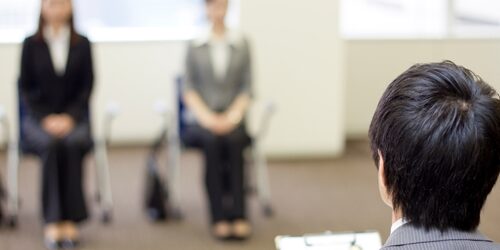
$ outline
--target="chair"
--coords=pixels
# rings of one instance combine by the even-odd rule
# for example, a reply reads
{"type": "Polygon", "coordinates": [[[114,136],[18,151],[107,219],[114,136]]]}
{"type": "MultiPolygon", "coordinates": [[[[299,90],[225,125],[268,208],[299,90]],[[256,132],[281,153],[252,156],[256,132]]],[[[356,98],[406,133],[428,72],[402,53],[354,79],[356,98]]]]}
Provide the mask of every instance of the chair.
{"type": "MultiPolygon", "coordinates": [[[[183,149],[193,149],[192,145],[187,145],[181,140],[181,135],[192,119],[189,114],[183,101],[181,92],[183,81],[182,75],[175,79],[176,99],[177,106],[175,110],[166,110],[166,108],[161,112],[165,117],[165,128],[167,132],[168,154],[168,181],[170,189],[170,203],[173,216],[178,219],[182,218],[182,213],[180,203],[180,180],[181,164],[180,157],[183,149]]],[[[274,213],[271,202],[271,195],[269,185],[268,168],[266,159],[262,150],[261,143],[267,132],[272,117],[275,112],[275,106],[272,102],[268,102],[265,106],[263,114],[259,120],[259,125],[255,133],[251,135],[251,143],[248,148],[250,155],[246,154],[246,165],[252,165],[251,169],[247,167],[247,178],[252,175],[256,181],[248,186],[246,190],[250,193],[256,192],[261,206],[262,212],[265,217],[271,217],[274,213]]]]}
{"type": "MultiPolygon", "coordinates": [[[[2,223],[4,216],[4,204],[6,200],[6,193],[4,184],[3,180],[4,176],[2,172],[0,170],[0,224],[2,223]]],[[[5,117],[5,113],[4,109],[2,105],[0,105],[0,126],[4,127],[7,126],[5,117]]],[[[3,145],[6,150],[8,146],[7,140],[4,140],[3,145]]]]}
{"type": "MultiPolygon", "coordinates": [[[[18,138],[14,139],[9,138],[10,133],[8,119],[4,115],[2,120],[4,133],[7,138],[8,149],[7,160],[7,195],[6,221],[10,228],[16,228],[18,223],[19,206],[20,202],[18,189],[19,181],[19,171],[20,161],[22,156],[34,155],[34,150],[24,143],[24,132],[21,125],[26,116],[26,108],[21,98],[18,98],[18,118],[19,123],[18,138]]],[[[93,138],[93,144],[88,150],[87,154],[93,152],[96,166],[97,184],[97,192],[96,199],[100,206],[101,212],[101,219],[102,223],[107,224],[111,222],[112,218],[112,210],[113,204],[109,171],[109,167],[107,157],[107,146],[109,142],[112,121],[116,117],[118,110],[115,104],[108,104],[103,122],[104,128],[103,138],[93,138]]],[[[87,110],[86,118],[90,119],[90,112],[87,110]]]]}

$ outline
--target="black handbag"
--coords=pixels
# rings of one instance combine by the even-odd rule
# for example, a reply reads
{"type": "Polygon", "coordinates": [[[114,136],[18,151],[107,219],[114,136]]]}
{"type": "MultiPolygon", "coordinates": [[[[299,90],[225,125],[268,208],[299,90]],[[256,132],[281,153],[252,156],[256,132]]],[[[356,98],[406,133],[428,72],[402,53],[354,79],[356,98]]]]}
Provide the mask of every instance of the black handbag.
{"type": "Polygon", "coordinates": [[[146,214],[151,220],[156,222],[163,221],[167,219],[169,214],[168,211],[168,190],[165,181],[161,177],[158,166],[157,157],[156,157],[159,150],[161,148],[166,137],[166,132],[163,132],[159,139],[153,144],[152,148],[147,160],[146,167],[145,194],[145,206],[146,214]]]}

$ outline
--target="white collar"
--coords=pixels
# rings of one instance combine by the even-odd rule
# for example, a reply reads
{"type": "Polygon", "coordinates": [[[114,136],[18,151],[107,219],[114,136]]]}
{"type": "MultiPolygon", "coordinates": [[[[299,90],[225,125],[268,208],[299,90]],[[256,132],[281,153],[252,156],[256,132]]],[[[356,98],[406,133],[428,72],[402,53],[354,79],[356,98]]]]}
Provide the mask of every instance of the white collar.
{"type": "Polygon", "coordinates": [[[53,42],[57,41],[61,42],[65,41],[69,41],[71,34],[71,30],[69,26],[70,25],[64,25],[56,36],[53,28],[52,27],[47,25],[44,29],[43,32],[44,37],[46,41],[53,42]]]}
{"type": "MultiPolygon", "coordinates": [[[[225,43],[226,41],[229,45],[236,46],[243,42],[244,39],[242,34],[239,32],[235,30],[227,28],[225,36],[225,43]]],[[[212,34],[211,29],[206,29],[199,38],[195,39],[193,43],[195,47],[200,47],[210,43],[212,40],[212,34]]]]}
{"type": "Polygon", "coordinates": [[[391,229],[391,234],[399,228],[406,224],[407,223],[409,222],[403,218],[402,218],[398,220],[392,224],[391,229]]]}

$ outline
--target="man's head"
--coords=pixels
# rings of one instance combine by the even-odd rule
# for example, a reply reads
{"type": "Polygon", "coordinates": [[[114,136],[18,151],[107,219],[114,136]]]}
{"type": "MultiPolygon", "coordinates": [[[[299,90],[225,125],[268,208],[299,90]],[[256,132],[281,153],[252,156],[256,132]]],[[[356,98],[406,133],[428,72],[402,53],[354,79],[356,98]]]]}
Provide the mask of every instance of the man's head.
{"type": "Polygon", "coordinates": [[[500,105],[499,94],[470,70],[450,62],[414,65],[393,81],[382,96],[375,113],[369,131],[373,156],[379,170],[379,182],[382,198],[396,211],[400,211],[403,217],[415,225],[427,228],[473,230],[479,225],[481,210],[500,173],[500,105]]]}

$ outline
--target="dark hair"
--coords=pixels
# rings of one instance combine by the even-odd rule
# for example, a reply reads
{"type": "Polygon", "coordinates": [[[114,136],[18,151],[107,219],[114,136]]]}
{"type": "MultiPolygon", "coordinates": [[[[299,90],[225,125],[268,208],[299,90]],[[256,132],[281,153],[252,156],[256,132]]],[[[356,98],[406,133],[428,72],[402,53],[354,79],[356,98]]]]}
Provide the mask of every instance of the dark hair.
{"type": "MultiPolygon", "coordinates": [[[[46,21],[44,20],[42,11],[40,11],[38,26],[37,30],[35,34],[35,38],[39,41],[43,41],[44,39],[44,30],[46,25],[46,21]]],[[[73,45],[78,41],[79,37],[75,29],[73,10],[68,21],[69,26],[71,35],[70,39],[70,43],[73,45]]],[[[41,0],[42,2],[45,0],[41,0]]]]}
{"type": "Polygon", "coordinates": [[[369,133],[373,157],[377,165],[379,161],[378,153],[379,149],[384,160],[385,183],[391,196],[394,209],[401,209],[403,217],[418,227],[435,228],[443,231],[451,228],[470,231],[475,229],[479,226],[481,210],[500,173],[500,101],[497,92],[470,70],[449,61],[439,63],[414,65],[391,83],[381,98],[371,124],[369,133]]]}

